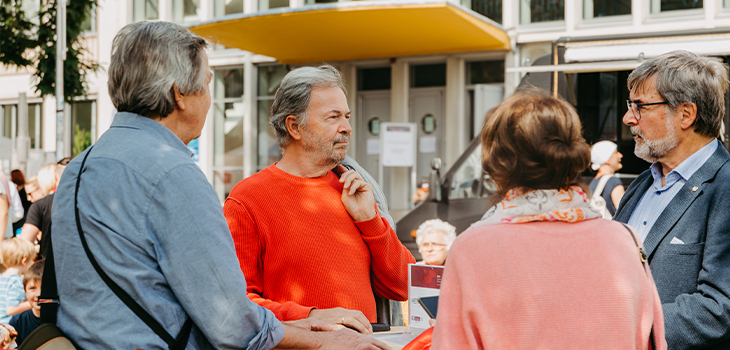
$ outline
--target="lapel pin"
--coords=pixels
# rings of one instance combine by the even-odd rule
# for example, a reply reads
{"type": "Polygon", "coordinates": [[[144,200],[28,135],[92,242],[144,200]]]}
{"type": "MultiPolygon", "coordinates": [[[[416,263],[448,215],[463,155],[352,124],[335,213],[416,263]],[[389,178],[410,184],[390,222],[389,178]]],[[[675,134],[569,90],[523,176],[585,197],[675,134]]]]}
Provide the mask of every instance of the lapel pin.
{"type": "Polygon", "coordinates": [[[692,189],[693,192],[696,192],[699,188],[696,186],[695,185],[692,189]]]}

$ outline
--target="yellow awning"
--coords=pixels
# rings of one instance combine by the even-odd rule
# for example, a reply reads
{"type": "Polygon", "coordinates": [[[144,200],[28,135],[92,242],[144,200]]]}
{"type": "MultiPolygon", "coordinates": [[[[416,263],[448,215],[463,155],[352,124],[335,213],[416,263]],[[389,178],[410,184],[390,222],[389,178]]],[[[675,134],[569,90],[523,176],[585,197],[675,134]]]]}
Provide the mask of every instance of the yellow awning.
{"type": "Polygon", "coordinates": [[[230,48],[236,48],[275,58],[282,63],[296,63],[350,60],[492,50],[510,50],[509,38],[499,24],[462,6],[441,0],[437,1],[390,1],[346,2],[269,10],[250,15],[231,15],[212,21],[194,25],[190,29],[197,34],[230,48]]]}

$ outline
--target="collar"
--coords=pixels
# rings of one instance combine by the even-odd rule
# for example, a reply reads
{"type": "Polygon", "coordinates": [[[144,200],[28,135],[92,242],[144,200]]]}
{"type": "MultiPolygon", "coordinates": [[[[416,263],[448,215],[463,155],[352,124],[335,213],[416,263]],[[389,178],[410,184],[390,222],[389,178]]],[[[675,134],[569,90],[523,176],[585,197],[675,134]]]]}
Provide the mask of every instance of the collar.
{"type": "MultiPolygon", "coordinates": [[[[687,180],[708,160],[717,149],[720,141],[713,140],[690,156],[681,163],[666,176],[665,181],[668,185],[670,181],[681,179],[687,180]]],[[[651,165],[650,170],[655,181],[662,177],[662,172],[660,163],[656,162],[651,165]]]]}
{"type": "Polygon", "coordinates": [[[158,122],[149,118],[134,113],[124,112],[118,112],[114,117],[110,128],[128,128],[142,130],[153,135],[157,139],[168,145],[181,151],[191,157],[193,156],[193,152],[170,130],[158,122]]]}

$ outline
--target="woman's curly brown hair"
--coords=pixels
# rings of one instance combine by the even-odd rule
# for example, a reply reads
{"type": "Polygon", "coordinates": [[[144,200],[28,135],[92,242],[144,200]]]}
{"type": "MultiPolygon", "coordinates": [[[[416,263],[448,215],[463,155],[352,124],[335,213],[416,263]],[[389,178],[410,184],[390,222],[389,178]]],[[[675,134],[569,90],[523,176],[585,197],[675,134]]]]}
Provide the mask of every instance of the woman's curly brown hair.
{"type": "Polygon", "coordinates": [[[582,128],[580,120],[574,108],[565,101],[541,92],[518,93],[504,101],[489,114],[480,135],[482,147],[482,166],[499,188],[492,201],[494,205],[503,199],[508,191],[515,188],[534,189],[564,189],[577,183],[579,174],[590,165],[590,148],[582,136],[582,128]]]}

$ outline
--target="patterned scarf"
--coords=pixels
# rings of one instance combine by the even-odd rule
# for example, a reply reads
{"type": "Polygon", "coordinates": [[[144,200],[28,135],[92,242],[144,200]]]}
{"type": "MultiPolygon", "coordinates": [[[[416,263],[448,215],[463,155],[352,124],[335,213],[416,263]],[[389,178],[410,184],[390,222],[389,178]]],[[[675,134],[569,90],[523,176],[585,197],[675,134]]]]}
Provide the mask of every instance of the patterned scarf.
{"type": "Polygon", "coordinates": [[[587,194],[579,186],[573,186],[563,190],[532,190],[525,192],[521,189],[513,189],[508,192],[503,201],[488,210],[482,218],[470,227],[506,223],[523,223],[537,221],[554,221],[575,222],[602,217],[600,213],[593,209],[587,201],[587,194]]]}

